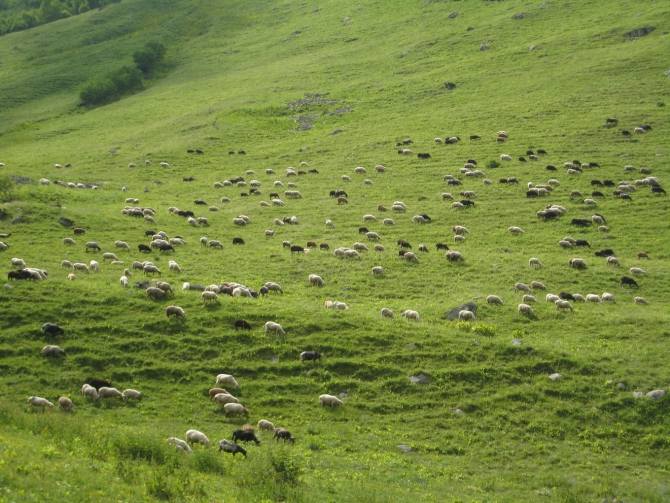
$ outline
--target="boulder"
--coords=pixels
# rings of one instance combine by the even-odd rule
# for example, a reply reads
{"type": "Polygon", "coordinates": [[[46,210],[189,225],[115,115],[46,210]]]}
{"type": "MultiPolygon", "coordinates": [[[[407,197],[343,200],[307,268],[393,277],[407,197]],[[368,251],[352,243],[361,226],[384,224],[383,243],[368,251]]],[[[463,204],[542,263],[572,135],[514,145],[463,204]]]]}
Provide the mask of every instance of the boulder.
{"type": "Polygon", "coordinates": [[[462,310],[466,310],[475,313],[477,309],[477,305],[471,301],[466,303],[461,305],[462,306],[455,307],[446,312],[443,317],[449,320],[453,321],[458,319],[459,312],[462,310]]]}

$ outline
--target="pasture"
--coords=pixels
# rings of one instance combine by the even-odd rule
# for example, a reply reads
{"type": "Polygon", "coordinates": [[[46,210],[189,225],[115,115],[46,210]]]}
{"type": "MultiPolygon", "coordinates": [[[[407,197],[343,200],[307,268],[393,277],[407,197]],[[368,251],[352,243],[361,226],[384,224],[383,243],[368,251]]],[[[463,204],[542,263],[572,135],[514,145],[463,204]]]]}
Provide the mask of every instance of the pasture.
{"type": "Polygon", "coordinates": [[[487,502],[668,501],[668,396],[655,400],[633,395],[670,387],[667,367],[670,313],[667,197],[638,184],[629,201],[611,195],[620,183],[655,176],[667,190],[668,129],[668,7],[660,2],[465,2],[170,2],[130,0],[0,39],[0,174],[19,180],[1,207],[0,231],[10,248],[0,253],[3,273],[13,270],[12,257],[49,272],[45,281],[11,281],[0,293],[0,502],[21,501],[420,501],[487,502]],[[145,90],[101,108],[78,108],[78,89],[86,80],[129,62],[133,49],[155,39],[168,46],[165,67],[145,81],[145,90]],[[258,433],[261,445],[248,444],[246,458],[217,452],[216,444],[247,422],[253,425],[261,418],[292,431],[296,444],[273,441],[269,433],[258,433]],[[257,290],[271,280],[285,291],[255,298],[220,296],[217,302],[203,303],[199,291],[182,291],[182,283],[208,285],[234,281],[257,290]],[[220,373],[233,374],[241,386],[230,390],[250,412],[250,418],[231,418],[207,396],[220,373]],[[109,379],[115,388],[141,390],[142,400],[86,400],[80,386],[91,377],[109,379]],[[186,456],[165,441],[193,428],[205,433],[213,445],[186,456]],[[138,252],[150,228],[187,241],[172,252],[138,252]],[[558,310],[545,294],[615,295],[616,303],[571,303],[575,311],[558,310]],[[534,291],[533,316],[519,315],[514,283],[540,281],[547,289],[534,291]],[[132,285],[143,279],[168,281],[175,289],[174,299],[154,300],[132,285]],[[30,410],[29,396],[72,398],[75,412],[30,410]],[[118,283],[125,267],[149,259],[163,272],[158,279],[133,269],[129,289],[118,283]],[[468,301],[478,305],[473,323],[446,320],[443,314],[468,301]],[[547,197],[526,198],[527,183],[546,184],[553,178],[560,182],[547,197]],[[360,242],[368,246],[359,259],[336,258],[334,249],[360,242]],[[121,213],[127,205],[155,209],[155,224],[121,213]],[[474,208],[453,209],[444,192],[461,201],[460,191],[475,191],[474,208]],[[609,231],[571,225],[571,219],[588,219],[603,214],[609,231]],[[292,254],[283,244],[328,243],[329,249],[292,254]],[[61,267],[61,261],[100,263],[100,272],[80,272],[61,267]],[[551,203],[566,208],[566,214],[546,222],[535,215],[551,203]],[[619,286],[631,267],[645,269],[637,289],[619,286]],[[168,208],[191,210],[209,223],[193,226],[168,208]],[[317,407],[322,393],[343,397],[343,408],[317,407]],[[400,238],[410,241],[417,263],[398,256],[400,238]],[[611,247],[622,267],[611,266],[594,252],[611,247]],[[485,177],[470,177],[458,171],[472,158],[485,177]],[[462,253],[463,262],[448,262],[437,242],[462,253]],[[646,25],[655,28],[649,35],[631,41],[623,34],[646,25]],[[44,359],[41,349],[57,343],[68,355],[44,359]],[[568,235],[591,246],[562,249],[557,242],[568,235]],[[39,328],[46,322],[57,323],[66,333],[48,337],[39,328]],[[564,162],[598,163],[570,176],[564,162]],[[267,321],[280,323],[287,335],[263,334],[267,321]],[[184,308],[185,320],[165,317],[169,304],[184,308]],[[320,362],[300,362],[301,351],[323,352],[320,362]],[[455,225],[468,227],[465,242],[453,242],[455,225]],[[621,131],[649,124],[652,130],[623,137],[621,131]],[[260,206],[277,191],[285,206],[260,206]],[[200,237],[222,241],[223,249],[201,246],[200,237]],[[61,187],[55,181],[96,185],[98,189],[61,187]],[[346,190],[348,203],[339,205],[331,190],[346,190]],[[582,203],[595,190],[603,192],[594,207],[582,203]],[[346,302],[348,310],[325,309],[326,301],[346,302]],[[418,323],[399,316],[406,309],[420,312],[418,323]],[[213,186],[243,176],[247,186],[213,186]],[[579,257],[587,263],[585,269],[570,268],[567,261],[579,257]],[[260,181],[260,195],[248,195],[251,179],[260,181]],[[112,251],[123,264],[111,265],[101,254],[112,251]],[[234,330],[237,319],[248,320],[253,330],[234,330]],[[310,273],[323,277],[324,287],[309,285],[310,273]],[[455,136],[462,140],[448,146],[433,139],[455,136]],[[276,225],[274,220],[293,216],[299,224],[276,225]],[[316,172],[286,177],[289,167],[316,172]],[[504,305],[486,304],[487,295],[499,295],[504,305]],[[248,226],[233,225],[239,214],[250,217],[248,226]],[[592,186],[595,180],[614,180],[615,187],[592,186]],[[447,174],[462,180],[462,186],[447,186],[447,174]],[[101,244],[101,252],[85,250],[88,240],[101,244]],[[430,224],[412,222],[420,213],[431,216],[430,224]],[[407,212],[391,211],[394,201],[403,201],[407,212]],[[128,242],[131,251],[114,248],[116,239],[128,242]],[[284,190],[300,190],[301,198],[285,198],[284,190]],[[181,274],[167,269],[170,259],[181,265],[181,274]],[[395,311],[394,319],[381,318],[382,307],[395,311]],[[381,236],[369,242],[360,226],[381,236]],[[547,150],[533,162],[526,152],[547,150]],[[505,142],[495,141],[499,130],[509,133],[505,142]],[[543,267],[528,267],[535,256],[543,267]],[[512,176],[520,183],[498,183],[512,176]]]}

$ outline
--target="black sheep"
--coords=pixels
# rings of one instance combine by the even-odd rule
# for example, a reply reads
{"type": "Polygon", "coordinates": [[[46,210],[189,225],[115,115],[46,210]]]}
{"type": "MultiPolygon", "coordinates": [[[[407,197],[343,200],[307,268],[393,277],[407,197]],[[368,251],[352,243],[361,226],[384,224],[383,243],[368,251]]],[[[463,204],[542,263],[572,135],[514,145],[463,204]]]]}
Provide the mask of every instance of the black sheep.
{"type": "Polygon", "coordinates": [[[245,244],[245,242],[242,238],[236,237],[232,239],[234,240],[233,241],[232,244],[234,245],[238,244],[243,245],[245,244]]]}
{"type": "Polygon", "coordinates": [[[236,453],[242,453],[246,458],[246,450],[236,444],[224,439],[219,442],[219,451],[223,451],[225,452],[232,453],[234,457],[236,453]]]}
{"type": "Polygon", "coordinates": [[[441,243],[437,243],[436,245],[436,249],[438,250],[442,249],[445,250],[449,250],[449,247],[445,244],[441,243]]]}
{"type": "Polygon", "coordinates": [[[52,335],[64,335],[64,331],[62,328],[55,324],[49,323],[45,323],[41,328],[44,332],[45,334],[52,335]]]}
{"type": "Polygon", "coordinates": [[[620,280],[620,284],[623,288],[624,285],[634,286],[639,288],[638,284],[634,279],[629,277],[623,276],[620,280]]]}
{"type": "Polygon", "coordinates": [[[298,253],[304,253],[304,248],[301,246],[296,245],[292,245],[290,248],[291,253],[297,252],[298,253]]]}
{"type": "Polygon", "coordinates": [[[370,232],[369,231],[366,227],[360,227],[358,230],[359,234],[366,233],[370,232]]]}
{"type": "Polygon", "coordinates": [[[144,234],[146,235],[144,236],[152,236],[156,234],[156,232],[152,230],[146,230],[144,234]]]}
{"type": "Polygon", "coordinates": [[[545,169],[549,171],[555,171],[557,170],[555,166],[551,165],[547,165],[545,169]]]}
{"type": "Polygon", "coordinates": [[[597,252],[595,252],[595,256],[602,257],[606,257],[613,256],[615,255],[612,249],[605,249],[597,252]]]}
{"type": "Polygon", "coordinates": [[[170,244],[165,243],[161,243],[159,246],[159,251],[163,252],[172,251],[174,252],[175,251],[174,247],[170,244]]]}
{"type": "Polygon", "coordinates": [[[95,378],[91,378],[86,381],[86,383],[98,390],[102,387],[110,387],[112,386],[111,382],[101,379],[95,378]]]}
{"type": "Polygon", "coordinates": [[[138,246],[139,252],[147,252],[151,253],[152,252],[151,247],[145,244],[139,244],[138,246]]]}
{"type": "Polygon", "coordinates": [[[590,249],[590,244],[585,240],[576,240],[575,244],[577,247],[584,246],[589,247],[590,249]]]}
{"type": "Polygon", "coordinates": [[[575,299],[573,295],[569,293],[563,292],[562,292],[558,295],[560,299],[565,300],[570,300],[575,301],[575,299]]]}
{"type": "Polygon", "coordinates": [[[252,329],[251,325],[245,320],[243,319],[239,319],[234,322],[234,326],[235,330],[240,329],[246,330],[250,330],[252,329]]]}
{"type": "Polygon", "coordinates": [[[199,205],[207,205],[207,203],[203,200],[198,199],[194,201],[194,204],[199,205]]]}
{"type": "Polygon", "coordinates": [[[242,441],[246,443],[250,441],[254,441],[257,445],[261,443],[255,435],[253,431],[248,431],[241,429],[234,431],[232,435],[233,441],[237,442],[238,441],[242,441]]]}
{"type": "Polygon", "coordinates": [[[300,361],[302,362],[312,360],[320,360],[322,356],[322,354],[316,351],[305,351],[300,354],[300,361]]]}

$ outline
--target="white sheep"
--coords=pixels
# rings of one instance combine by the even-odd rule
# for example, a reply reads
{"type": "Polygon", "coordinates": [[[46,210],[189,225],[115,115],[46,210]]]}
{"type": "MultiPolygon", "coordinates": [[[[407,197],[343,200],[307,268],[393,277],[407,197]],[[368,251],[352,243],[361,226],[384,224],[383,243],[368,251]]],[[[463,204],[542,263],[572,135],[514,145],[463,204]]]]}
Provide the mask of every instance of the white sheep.
{"type": "Polygon", "coordinates": [[[387,318],[394,318],[394,312],[391,310],[387,308],[383,308],[381,311],[381,316],[387,318]]]}
{"type": "Polygon", "coordinates": [[[41,407],[43,411],[44,411],[46,407],[52,408],[54,407],[53,403],[50,402],[44,398],[35,396],[31,396],[28,400],[31,406],[37,407],[41,407]]]}
{"type": "Polygon", "coordinates": [[[364,222],[371,221],[376,221],[376,217],[373,215],[368,214],[363,216],[363,220],[364,222]]]}
{"type": "Polygon", "coordinates": [[[219,374],[216,378],[216,383],[215,383],[217,386],[221,384],[227,384],[232,385],[237,388],[239,385],[238,383],[232,375],[226,374],[219,374]]]}
{"type": "Polygon", "coordinates": [[[418,258],[415,253],[411,252],[408,252],[403,255],[403,259],[406,261],[412,261],[417,262],[419,261],[418,258]]]}
{"type": "Polygon", "coordinates": [[[224,405],[225,415],[227,416],[232,415],[235,417],[242,414],[248,417],[250,412],[244,407],[240,404],[234,403],[229,403],[224,405]]]}
{"type": "Polygon", "coordinates": [[[573,294],[573,297],[575,301],[582,302],[586,302],[586,300],[582,295],[578,294],[573,294]]]}
{"type": "Polygon", "coordinates": [[[542,267],[542,265],[539,259],[537,258],[532,258],[530,259],[529,260],[529,267],[533,268],[534,267],[542,267]]]}
{"type": "Polygon", "coordinates": [[[414,215],[412,219],[414,223],[423,224],[427,223],[426,219],[423,216],[419,215],[414,215]]]}
{"type": "Polygon", "coordinates": [[[360,259],[361,257],[360,253],[356,250],[352,250],[348,249],[344,251],[343,252],[343,256],[346,258],[356,258],[360,259]]]}
{"type": "Polygon", "coordinates": [[[454,237],[454,241],[457,242],[464,242],[466,239],[466,237],[461,235],[455,235],[454,237]]]}
{"type": "Polygon", "coordinates": [[[167,438],[167,442],[175,446],[177,449],[189,454],[193,452],[191,448],[188,444],[188,443],[183,440],[173,437],[167,438]]]}
{"type": "Polygon", "coordinates": [[[509,232],[516,235],[523,234],[524,234],[524,232],[520,227],[514,226],[512,226],[508,228],[508,230],[509,232]]]}
{"type": "Polygon", "coordinates": [[[177,262],[170,260],[168,266],[169,270],[175,271],[175,272],[179,273],[181,272],[181,268],[178,264],[177,262]]]}
{"type": "Polygon", "coordinates": [[[634,303],[637,304],[643,304],[647,305],[649,303],[642,297],[635,297],[634,299],[634,303]]]}
{"type": "Polygon", "coordinates": [[[444,200],[449,199],[447,200],[452,200],[454,199],[452,194],[448,193],[443,193],[442,192],[441,197],[444,200]]]}
{"type": "Polygon", "coordinates": [[[19,258],[12,258],[11,260],[11,264],[16,267],[26,268],[27,266],[24,260],[23,260],[19,258]]]}
{"type": "Polygon", "coordinates": [[[372,268],[372,272],[373,276],[379,276],[383,275],[383,267],[381,266],[376,266],[372,268]]]}
{"type": "Polygon", "coordinates": [[[142,395],[142,393],[136,390],[131,389],[127,389],[122,392],[122,393],[124,400],[127,399],[140,399],[142,395]]]}
{"type": "Polygon", "coordinates": [[[329,228],[333,229],[334,228],[334,224],[332,220],[328,219],[327,219],[325,223],[326,227],[329,228]]]}
{"type": "Polygon", "coordinates": [[[556,308],[559,309],[569,309],[573,312],[573,307],[570,303],[569,301],[560,299],[554,302],[556,308]]]}
{"type": "Polygon", "coordinates": [[[356,242],[353,246],[354,250],[363,251],[369,251],[369,250],[366,245],[362,243],[356,242]]]}
{"type": "Polygon", "coordinates": [[[604,302],[611,302],[616,305],[616,301],[614,295],[610,293],[603,293],[602,298],[604,302]]]}
{"type": "Polygon", "coordinates": [[[74,239],[70,238],[64,238],[63,240],[63,244],[68,245],[75,245],[76,243],[74,239]]]}
{"type": "Polygon", "coordinates": [[[276,334],[285,336],[286,335],[284,330],[283,329],[280,324],[271,321],[267,321],[265,325],[264,334],[267,335],[268,331],[274,331],[276,334]]]}
{"type": "Polygon", "coordinates": [[[465,205],[463,203],[459,202],[456,201],[451,204],[452,209],[460,209],[465,207],[465,205]]]}
{"type": "Polygon", "coordinates": [[[185,319],[185,313],[184,309],[178,306],[171,305],[173,306],[168,306],[166,309],[166,316],[169,318],[171,315],[185,319]]]}
{"type": "Polygon", "coordinates": [[[359,174],[363,174],[367,173],[366,169],[363,167],[356,167],[354,170],[355,173],[359,174]]]}
{"type": "Polygon", "coordinates": [[[314,274],[310,274],[308,279],[310,284],[318,286],[325,286],[325,281],[319,276],[314,274]]]}
{"type": "Polygon", "coordinates": [[[195,227],[196,227],[198,223],[196,219],[192,217],[188,217],[187,219],[187,223],[192,226],[195,227]]]}
{"type": "Polygon", "coordinates": [[[66,354],[65,351],[58,346],[54,345],[46,345],[42,350],[42,356],[63,356],[66,354]]]}
{"type": "Polygon", "coordinates": [[[378,244],[376,245],[375,245],[373,249],[378,252],[383,252],[385,249],[383,245],[378,244]]]}
{"type": "Polygon", "coordinates": [[[518,304],[518,312],[519,314],[530,315],[534,315],[534,312],[531,306],[527,304],[518,304]]]}
{"type": "Polygon", "coordinates": [[[247,225],[247,223],[244,219],[236,217],[237,218],[233,218],[233,222],[234,224],[239,226],[243,226],[247,225]]]}
{"type": "Polygon", "coordinates": [[[512,157],[511,156],[506,154],[502,154],[500,157],[500,160],[503,161],[512,161],[512,157]]]}
{"type": "Polygon", "coordinates": [[[207,303],[205,302],[210,301],[218,302],[218,296],[216,292],[210,291],[203,291],[201,295],[201,299],[203,300],[203,303],[207,303]]]}
{"type": "Polygon", "coordinates": [[[382,221],[382,225],[385,226],[391,226],[395,225],[395,224],[394,220],[390,218],[387,218],[382,221]]]}
{"type": "Polygon", "coordinates": [[[257,426],[259,431],[262,430],[268,430],[274,432],[276,428],[275,427],[270,421],[264,420],[262,419],[258,421],[257,426]]]}
{"type": "Polygon", "coordinates": [[[463,226],[458,225],[452,227],[452,231],[457,235],[459,235],[470,234],[468,230],[468,229],[463,226]]]}
{"type": "Polygon", "coordinates": [[[266,230],[265,232],[265,236],[270,237],[274,236],[275,232],[275,230],[266,230]]]}
{"type": "Polygon", "coordinates": [[[530,285],[530,286],[533,290],[537,289],[546,290],[546,286],[542,283],[537,281],[532,281],[530,285]]]}
{"type": "Polygon", "coordinates": [[[99,396],[98,392],[95,387],[91,386],[88,384],[84,384],[81,391],[83,396],[88,396],[93,398],[97,400],[99,396]]]}
{"type": "Polygon", "coordinates": [[[532,292],[531,288],[527,285],[523,283],[516,283],[515,286],[514,291],[515,289],[515,293],[518,292],[522,291],[530,293],[532,292]]]}
{"type": "Polygon", "coordinates": [[[634,267],[630,268],[630,273],[634,275],[645,275],[646,273],[647,272],[642,269],[637,267],[634,267]]]}
{"type": "Polygon", "coordinates": [[[186,442],[192,445],[196,443],[204,445],[205,447],[209,447],[210,443],[209,439],[207,438],[205,434],[199,431],[191,429],[186,432],[186,442]]]}
{"type": "Polygon", "coordinates": [[[575,245],[574,244],[564,239],[558,242],[559,246],[560,246],[563,248],[571,248],[575,245]]]}
{"type": "Polygon", "coordinates": [[[487,296],[486,300],[488,304],[493,304],[504,305],[503,301],[502,300],[499,296],[494,295],[491,295],[487,296]]]}
{"type": "Polygon", "coordinates": [[[586,205],[597,205],[597,201],[593,199],[587,198],[588,199],[584,199],[583,204],[586,205]]]}
{"type": "Polygon", "coordinates": [[[526,294],[522,298],[522,302],[525,303],[533,302],[537,303],[538,302],[536,298],[534,296],[526,294]]]}
{"type": "Polygon", "coordinates": [[[215,395],[214,399],[216,403],[220,404],[235,403],[239,403],[239,400],[235,397],[229,394],[224,393],[220,393],[216,395],[215,395]]]}
{"type": "Polygon", "coordinates": [[[608,265],[613,265],[617,267],[620,267],[619,259],[613,256],[609,256],[608,258],[607,256],[606,263],[608,265]]]}
{"type": "Polygon", "coordinates": [[[460,312],[459,310],[458,320],[461,321],[475,321],[475,317],[474,313],[468,310],[461,310],[460,312]]]}
{"type": "Polygon", "coordinates": [[[593,294],[588,294],[586,297],[586,302],[601,303],[603,302],[599,295],[593,294]]]}
{"type": "Polygon", "coordinates": [[[548,302],[555,303],[556,300],[561,300],[560,297],[554,294],[548,293],[545,298],[547,303],[548,302]]]}
{"type": "Polygon", "coordinates": [[[75,279],[75,274],[71,273],[69,275],[68,273],[67,280],[72,281],[76,280],[75,279]]]}
{"type": "Polygon", "coordinates": [[[420,316],[418,312],[414,310],[406,310],[401,313],[401,316],[405,317],[407,319],[412,319],[419,323],[420,319],[420,316]]]}
{"type": "Polygon", "coordinates": [[[126,276],[122,276],[119,281],[120,281],[120,284],[125,287],[129,287],[129,281],[127,277],[126,276]]]}
{"type": "Polygon", "coordinates": [[[61,263],[61,267],[73,268],[73,263],[68,260],[63,260],[61,263]]]}
{"type": "Polygon", "coordinates": [[[377,240],[381,239],[381,238],[378,233],[374,232],[368,232],[367,231],[366,236],[369,240],[377,240]]]}
{"type": "Polygon", "coordinates": [[[319,397],[319,406],[329,405],[331,408],[335,406],[342,406],[344,405],[343,401],[332,395],[324,394],[319,397]]]}
{"type": "Polygon", "coordinates": [[[110,252],[107,252],[102,255],[103,260],[108,260],[112,261],[114,260],[118,260],[118,258],[115,254],[110,252]]]}
{"type": "Polygon", "coordinates": [[[91,260],[89,266],[90,270],[92,270],[98,272],[99,272],[99,264],[97,261],[93,260],[91,260]]]}
{"type": "Polygon", "coordinates": [[[272,282],[267,282],[263,285],[270,291],[275,291],[280,293],[283,294],[284,292],[282,288],[279,284],[272,282]]]}
{"type": "Polygon", "coordinates": [[[74,263],[73,265],[73,269],[82,271],[89,272],[89,268],[86,264],[80,263],[74,263]]]}
{"type": "Polygon", "coordinates": [[[102,387],[98,389],[98,399],[115,398],[117,397],[123,399],[123,394],[115,388],[109,387],[102,387]]]}
{"type": "Polygon", "coordinates": [[[343,181],[347,182],[351,182],[351,178],[350,177],[346,175],[342,175],[341,178],[343,181]]]}

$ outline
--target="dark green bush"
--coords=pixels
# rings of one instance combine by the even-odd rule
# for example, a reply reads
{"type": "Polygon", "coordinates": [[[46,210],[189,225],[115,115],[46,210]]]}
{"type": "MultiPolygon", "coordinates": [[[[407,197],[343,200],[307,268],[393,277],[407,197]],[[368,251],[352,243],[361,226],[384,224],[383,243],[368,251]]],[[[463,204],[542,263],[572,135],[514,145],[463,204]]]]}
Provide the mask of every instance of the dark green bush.
{"type": "Polygon", "coordinates": [[[80,93],[80,99],[84,105],[95,105],[107,103],[113,101],[119,97],[116,87],[110,78],[106,78],[104,79],[98,79],[86,82],[82,87],[80,93]]]}
{"type": "Polygon", "coordinates": [[[147,73],[152,71],[155,67],[164,57],[166,50],[165,46],[164,46],[158,42],[148,42],[145,47],[137,51],[133,55],[133,59],[136,65],[142,72],[147,73]]]}
{"type": "Polygon", "coordinates": [[[489,169],[493,169],[497,168],[501,166],[500,162],[499,162],[495,160],[489,160],[486,164],[486,168],[489,169]]]}
{"type": "Polygon", "coordinates": [[[137,90],[142,88],[142,74],[138,69],[127,66],[124,66],[116,71],[110,73],[107,77],[114,85],[118,94],[121,95],[127,92],[137,90]]]}

